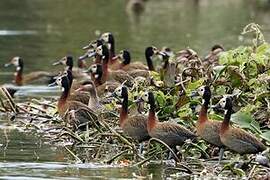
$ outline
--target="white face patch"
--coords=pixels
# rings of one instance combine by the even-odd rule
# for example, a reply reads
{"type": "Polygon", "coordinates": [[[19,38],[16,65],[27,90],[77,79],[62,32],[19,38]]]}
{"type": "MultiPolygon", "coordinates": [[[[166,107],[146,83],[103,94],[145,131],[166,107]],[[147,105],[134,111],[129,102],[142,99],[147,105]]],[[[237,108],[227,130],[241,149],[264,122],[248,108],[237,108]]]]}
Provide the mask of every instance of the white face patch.
{"type": "Polygon", "coordinates": [[[62,78],[61,77],[56,79],[56,84],[60,86],[62,85],[62,78]]]}
{"type": "Polygon", "coordinates": [[[91,68],[92,73],[97,73],[97,65],[92,65],[91,68]]]}
{"type": "Polygon", "coordinates": [[[223,108],[225,108],[226,104],[226,97],[223,97],[219,102],[220,106],[223,108]]]}
{"type": "Polygon", "coordinates": [[[15,57],[13,58],[11,63],[15,66],[19,66],[19,57],[15,57]]]}
{"type": "Polygon", "coordinates": [[[103,35],[102,33],[101,39],[103,39],[107,44],[109,40],[109,33],[104,33],[103,35]]]}
{"type": "Polygon", "coordinates": [[[199,88],[198,91],[199,95],[202,96],[203,96],[203,95],[205,91],[205,86],[203,86],[199,88]]]}
{"type": "Polygon", "coordinates": [[[152,47],[153,49],[154,54],[157,54],[158,50],[156,47],[152,47]]]}
{"type": "Polygon", "coordinates": [[[148,92],[147,92],[143,94],[142,97],[143,101],[148,102],[149,101],[149,97],[148,92]]]}
{"type": "Polygon", "coordinates": [[[123,51],[120,51],[119,57],[120,59],[124,59],[124,55],[123,57],[124,54],[123,51]]]}
{"type": "Polygon", "coordinates": [[[121,97],[122,93],[122,87],[119,87],[115,89],[115,91],[116,95],[121,97]]]}
{"type": "Polygon", "coordinates": [[[96,49],[96,53],[100,55],[101,57],[103,55],[102,48],[102,46],[100,46],[96,49]]]}

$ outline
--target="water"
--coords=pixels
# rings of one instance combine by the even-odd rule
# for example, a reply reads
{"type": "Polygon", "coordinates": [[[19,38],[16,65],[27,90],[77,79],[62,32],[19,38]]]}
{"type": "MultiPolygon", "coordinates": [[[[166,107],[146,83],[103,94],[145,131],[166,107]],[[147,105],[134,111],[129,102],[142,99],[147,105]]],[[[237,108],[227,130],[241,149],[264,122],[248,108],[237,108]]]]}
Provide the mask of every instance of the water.
{"type": "MultiPolygon", "coordinates": [[[[218,43],[222,44],[228,49],[244,43],[250,43],[249,39],[243,41],[240,35],[241,29],[250,22],[256,22],[262,26],[266,41],[270,36],[270,12],[266,0],[257,1],[253,0],[229,0],[225,1],[207,0],[150,0],[146,3],[144,12],[138,16],[128,10],[127,1],[119,0],[42,0],[1,0],[0,9],[0,64],[0,83],[11,83],[13,68],[6,69],[2,66],[14,56],[22,56],[25,60],[25,68],[27,72],[35,70],[59,70],[59,67],[52,67],[51,63],[69,53],[78,58],[84,51],[80,49],[90,40],[95,39],[100,32],[110,31],[115,34],[117,51],[126,48],[131,50],[133,59],[142,60],[145,46],[154,45],[158,47],[167,46],[175,50],[179,50],[188,46],[198,51],[201,56],[205,55],[212,45],[218,43]]],[[[46,178],[57,179],[61,177],[65,179],[110,177],[115,178],[133,178],[133,173],[145,175],[153,173],[155,178],[160,177],[163,169],[159,166],[149,167],[142,170],[129,168],[105,166],[100,164],[78,164],[70,163],[70,159],[62,148],[52,146],[39,134],[31,131],[22,133],[12,122],[8,122],[5,118],[0,118],[0,179],[33,179],[46,178]]],[[[29,89],[22,95],[29,95],[29,89]]],[[[42,91],[34,86],[34,93],[38,90],[42,91]]]]}

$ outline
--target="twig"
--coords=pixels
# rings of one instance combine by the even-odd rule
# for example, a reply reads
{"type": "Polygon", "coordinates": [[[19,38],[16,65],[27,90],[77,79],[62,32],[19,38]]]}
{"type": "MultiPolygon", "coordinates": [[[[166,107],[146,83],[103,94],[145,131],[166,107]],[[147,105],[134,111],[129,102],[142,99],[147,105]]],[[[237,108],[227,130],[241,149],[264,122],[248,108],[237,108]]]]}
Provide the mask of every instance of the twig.
{"type": "Polygon", "coordinates": [[[110,164],[117,158],[121,156],[129,151],[129,149],[127,149],[117,154],[110,159],[104,162],[107,164],[110,164]]]}
{"type": "Polygon", "coordinates": [[[159,139],[155,138],[151,138],[148,142],[148,149],[149,147],[151,142],[154,141],[158,142],[158,143],[162,144],[172,153],[176,160],[180,163],[181,161],[180,160],[171,148],[165,143],[159,139]]]}
{"type": "Polygon", "coordinates": [[[75,158],[76,162],[81,163],[82,163],[82,162],[79,157],[75,155],[72,151],[65,146],[65,149],[75,158]]]}

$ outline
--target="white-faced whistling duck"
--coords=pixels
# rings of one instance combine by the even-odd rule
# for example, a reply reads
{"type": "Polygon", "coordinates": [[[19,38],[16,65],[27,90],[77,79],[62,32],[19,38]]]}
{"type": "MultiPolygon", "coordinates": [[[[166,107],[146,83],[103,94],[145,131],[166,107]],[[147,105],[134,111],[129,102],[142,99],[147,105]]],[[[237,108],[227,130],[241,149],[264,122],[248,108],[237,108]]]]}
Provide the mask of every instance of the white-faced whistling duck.
{"type": "Polygon", "coordinates": [[[15,76],[15,80],[14,81],[16,85],[21,86],[25,84],[33,84],[37,83],[44,84],[48,84],[54,81],[53,77],[56,76],[53,74],[48,72],[42,71],[37,71],[29,73],[30,74],[23,75],[24,66],[24,62],[22,58],[17,56],[11,59],[10,63],[5,64],[5,67],[7,67],[11,65],[14,65],[16,68],[15,76]]]}
{"type": "Polygon", "coordinates": [[[134,80],[127,72],[121,70],[113,71],[108,71],[107,78],[108,79],[105,79],[103,78],[104,74],[103,68],[101,64],[94,64],[86,71],[91,73],[91,77],[97,87],[98,87],[103,84],[110,81],[114,81],[120,83],[120,84],[125,83],[126,86],[132,87],[134,80]]]}
{"type": "Polygon", "coordinates": [[[199,136],[207,142],[220,148],[219,161],[219,163],[222,158],[224,150],[224,146],[220,139],[219,135],[219,131],[221,126],[221,121],[210,120],[209,121],[207,112],[210,104],[211,96],[211,91],[209,86],[203,86],[199,88],[194,95],[200,95],[202,98],[202,104],[201,109],[199,113],[199,117],[196,125],[197,133],[198,137],[199,136]]]}
{"type": "MultiPolygon", "coordinates": [[[[73,67],[74,64],[73,57],[69,55],[64,57],[58,61],[53,63],[54,66],[59,65],[64,65],[66,66],[65,70],[69,70],[72,71],[73,78],[78,79],[86,78],[87,80],[88,76],[87,74],[83,72],[83,69],[79,68],[73,67]]],[[[77,60],[80,61],[84,61],[82,60],[77,60]]]]}
{"type": "Polygon", "coordinates": [[[121,50],[119,54],[114,57],[114,58],[118,58],[122,60],[122,61],[119,65],[118,69],[121,69],[125,71],[130,71],[139,69],[140,70],[148,70],[148,67],[141,62],[131,62],[131,56],[129,51],[127,50],[121,50]]]}
{"type": "Polygon", "coordinates": [[[232,97],[228,96],[222,98],[217,105],[224,109],[225,111],[224,119],[221,126],[219,134],[220,136],[221,142],[229,149],[241,155],[246,154],[255,154],[264,151],[266,148],[262,142],[253,135],[244,130],[240,128],[230,126],[230,121],[231,115],[233,112],[232,106],[233,107],[232,97]]]}
{"type": "Polygon", "coordinates": [[[60,97],[58,101],[58,105],[57,106],[59,115],[65,120],[67,124],[71,125],[74,129],[79,129],[77,128],[83,129],[86,125],[91,124],[97,121],[97,117],[95,114],[95,112],[86,105],[82,103],[77,101],[73,101],[69,100],[70,92],[70,83],[68,77],[65,75],[58,77],[55,82],[49,85],[49,86],[53,86],[57,85],[62,87],[63,89],[62,95],[60,97]]]}
{"type": "Polygon", "coordinates": [[[208,67],[211,65],[212,66],[218,65],[219,56],[222,55],[220,54],[226,50],[220,45],[216,44],[217,45],[214,45],[211,49],[210,53],[205,57],[203,61],[203,65],[207,68],[208,67]]]}
{"type": "MultiPolygon", "coordinates": [[[[147,116],[140,114],[137,113],[137,114],[129,116],[128,113],[128,88],[124,86],[121,86],[116,89],[115,90],[113,94],[123,99],[122,104],[122,106],[120,112],[120,127],[123,129],[124,133],[128,135],[139,142],[140,143],[149,139],[150,137],[148,133],[147,126],[147,116]]],[[[140,153],[142,149],[142,146],[140,146],[140,153]]]]}
{"type": "Polygon", "coordinates": [[[117,62],[115,58],[114,60],[113,57],[115,57],[115,39],[112,33],[108,32],[107,33],[103,33],[100,38],[100,40],[104,41],[106,43],[109,50],[109,55],[108,64],[111,65],[117,62]]]}
{"type": "Polygon", "coordinates": [[[76,90],[74,91],[78,93],[78,97],[80,93],[87,93],[89,96],[88,103],[88,107],[93,110],[95,111],[101,108],[102,107],[99,101],[99,97],[98,96],[96,87],[93,81],[92,80],[86,81],[76,90]]]}
{"type": "Polygon", "coordinates": [[[92,41],[86,46],[82,48],[88,51],[82,56],[78,58],[80,59],[78,60],[84,60],[86,58],[90,58],[94,56],[95,56],[95,60],[94,63],[101,63],[102,58],[99,54],[95,53],[96,48],[102,45],[103,45],[103,41],[98,39],[96,40],[92,41]]]}
{"type": "Polygon", "coordinates": [[[147,125],[147,129],[150,136],[161,140],[169,146],[173,148],[174,148],[178,145],[182,145],[187,139],[192,139],[196,138],[196,135],[189,130],[182,126],[178,124],[170,122],[159,122],[155,112],[156,110],[156,105],[154,95],[152,92],[147,92],[142,95],[141,100],[150,104],[150,108],[148,118],[147,125]]]}

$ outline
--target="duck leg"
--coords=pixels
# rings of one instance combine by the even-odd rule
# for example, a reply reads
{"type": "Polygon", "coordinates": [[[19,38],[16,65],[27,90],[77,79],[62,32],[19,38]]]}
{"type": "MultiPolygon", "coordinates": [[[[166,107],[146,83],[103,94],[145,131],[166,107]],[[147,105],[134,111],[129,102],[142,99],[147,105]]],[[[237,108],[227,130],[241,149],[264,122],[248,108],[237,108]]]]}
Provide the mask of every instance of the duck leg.
{"type": "Polygon", "coordinates": [[[143,149],[144,145],[142,141],[139,145],[139,154],[142,154],[143,153],[143,149]]]}
{"type": "MultiPolygon", "coordinates": [[[[169,160],[173,158],[174,159],[175,158],[172,153],[173,152],[169,151],[168,160],[169,160]]],[[[174,148],[171,148],[176,155],[177,150],[176,147],[172,147],[174,148]]]]}
{"type": "Polygon", "coordinates": [[[219,165],[221,161],[223,158],[224,152],[224,148],[222,147],[221,146],[219,153],[219,158],[218,163],[219,165]]]}

